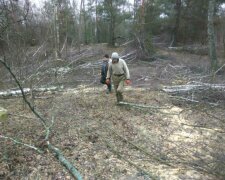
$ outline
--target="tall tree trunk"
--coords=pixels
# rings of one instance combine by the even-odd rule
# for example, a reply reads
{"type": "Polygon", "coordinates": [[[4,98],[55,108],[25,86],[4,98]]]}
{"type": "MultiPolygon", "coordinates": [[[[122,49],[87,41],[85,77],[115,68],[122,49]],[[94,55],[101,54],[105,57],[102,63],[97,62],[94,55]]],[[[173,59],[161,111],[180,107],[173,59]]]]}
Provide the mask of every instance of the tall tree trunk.
{"type": "Polygon", "coordinates": [[[134,20],[133,23],[135,24],[137,21],[137,16],[138,2],[140,0],[134,0],[133,5],[133,14],[134,18],[132,19],[134,20]]]}
{"type": "Polygon", "coordinates": [[[223,32],[223,49],[224,53],[223,51],[224,55],[224,59],[225,57],[225,32],[223,32]]]}
{"type": "Polygon", "coordinates": [[[111,46],[115,46],[115,13],[117,12],[114,12],[113,1],[114,0],[110,0],[108,5],[110,10],[109,9],[110,13],[110,17],[111,15],[110,20],[110,27],[109,31],[110,37],[110,44],[111,46]]]}
{"type": "Polygon", "coordinates": [[[58,0],[55,0],[54,11],[54,35],[55,43],[54,41],[55,45],[55,58],[58,59],[61,57],[60,52],[60,46],[59,31],[59,16],[58,7],[59,5],[58,0]]]}
{"type": "Polygon", "coordinates": [[[79,33],[78,40],[79,52],[80,50],[80,46],[83,42],[83,28],[84,30],[83,26],[85,22],[84,21],[84,15],[83,17],[84,13],[84,0],[81,0],[80,5],[80,9],[79,24],[79,33]]]}
{"type": "Polygon", "coordinates": [[[181,0],[176,0],[176,4],[174,10],[175,8],[175,24],[172,31],[172,39],[171,46],[173,47],[177,45],[177,39],[178,33],[180,22],[181,6],[181,0]]]}
{"type": "Polygon", "coordinates": [[[225,60],[225,22],[223,22],[223,50],[224,52],[223,51],[224,58],[225,60]]]}
{"type": "Polygon", "coordinates": [[[115,46],[115,22],[114,18],[112,18],[110,24],[110,45],[115,46]]]}
{"type": "Polygon", "coordinates": [[[144,29],[145,19],[145,2],[146,1],[142,0],[141,9],[141,25],[142,29],[141,27],[142,31],[144,29]]]}
{"type": "Polygon", "coordinates": [[[208,39],[209,53],[211,64],[211,68],[212,72],[215,72],[217,70],[218,66],[216,50],[215,34],[213,21],[213,17],[214,17],[216,1],[214,0],[209,0],[208,13],[208,39]]]}
{"type": "Polygon", "coordinates": [[[85,8],[84,6],[83,10],[84,9],[83,13],[84,11],[83,16],[84,21],[83,19],[84,29],[84,40],[85,44],[88,44],[88,39],[87,26],[86,20],[87,21],[86,19],[85,8]]]}
{"type": "Polygon", "coordinates": [[[95,37],[95,42],[98,43],[99,43],[98,30],[98,9],[97,11],[98,2],[99,1],[95,0],[95,31],[94,29],[95,37]]]}

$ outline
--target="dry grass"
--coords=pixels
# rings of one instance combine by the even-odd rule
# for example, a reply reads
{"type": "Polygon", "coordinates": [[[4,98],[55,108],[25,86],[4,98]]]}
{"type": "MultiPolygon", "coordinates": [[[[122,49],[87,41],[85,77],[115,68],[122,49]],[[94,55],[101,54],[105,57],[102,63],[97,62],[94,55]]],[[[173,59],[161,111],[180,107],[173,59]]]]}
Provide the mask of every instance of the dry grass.
{"type": "MultiPolygon", "coordinates": [[[[140,104],[147,104],[157,107],[172,107],[164,110],[152,109],[140,109],[124,106],[116,106],[114,94],[106,95],[102,89],[96,88],[84,88],[77,90],[71,90],[55,96],[50,100],[37,100],[36,103],[45,117],[50,119],[52,115],[56,116],[53,131],[52,143],[61,149],[65,155],[79,170],[85,179],[130,179],[131,177],[135,179],[141,179],[149,177],[147,173],[156,175],[163,179],[178,179],[182,178],[207,179],[213,179],[213,177],[206,173],[200,168],[206,168],[205,162],[210,162],[216,158],[211,154],[216,146],[221,153],[222,148],[218,146],[225,140],[215,129],[222,130],[220,122],[212,123],[210,118],[205,117],[199,111],[175,106],[168,100],[167,95],[156,91],[152,91],[141,88],[129,89],[125,92],[125,100],[137,102],[136,98],[140,104]],[[190,126],[197,124],[201,116],[208,128],[201,128],[190,126]],[[193,164],[197,163],[199,167],[195,168],[193,164]],[[172,164],[170,168],[167,163],[172,164]]],[[[5,154],[9,157],[0,164],[4,169],[5,176],[10,175],[11,178],[25,177],[46,179],[47,178],[70,179],[70,175],[62,169],[56,160],[47,152],[43,156],[34,153],[34,152],[23,147],[13,146],[10,142],[2,141],[2,144],[6,143],[5,150],[0,152],[5,154]]],[[[16,116],[11,116],[6,127],[5,131],[8,136],[15,136],[25,142],[38,145],[38,143],[42,137],[43,131],[39,124],[33,119],[27,119],[16,116]]],[[[27,109],[22,109],[22,105],[20,101],[14,99],[13,103],[17,108],[12,109],[12,100],[8,100],[8,107],[13,114],[34,117],[27,109]]],[[[214,109],[220,112],[219,109],[214,109]]]]}

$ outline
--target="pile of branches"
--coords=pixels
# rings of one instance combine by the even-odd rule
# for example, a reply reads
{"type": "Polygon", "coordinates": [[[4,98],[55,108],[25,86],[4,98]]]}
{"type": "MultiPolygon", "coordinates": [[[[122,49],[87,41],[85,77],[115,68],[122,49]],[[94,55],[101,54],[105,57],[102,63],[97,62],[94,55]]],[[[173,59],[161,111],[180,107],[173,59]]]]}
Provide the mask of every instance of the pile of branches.
{"type": "Polygon", "coordinates": [[[173,47],[169,47],[169,49],[177,51],[186,52],[193,54],[204,55],[208,55],[208,48],[207,46],[199,45],[191,45],[187,46],[173,47]]]}
{"type": "Polygon", "coordinates": [[[185,85],[165,86],[162,90],[167,93],[171,95],[171,97],[181,101],[183,101],[195,103],[208,103],[212,105],[218,105],[225,101],[225,84],[213,84],[198,82],[191,82],[185,85]]]}

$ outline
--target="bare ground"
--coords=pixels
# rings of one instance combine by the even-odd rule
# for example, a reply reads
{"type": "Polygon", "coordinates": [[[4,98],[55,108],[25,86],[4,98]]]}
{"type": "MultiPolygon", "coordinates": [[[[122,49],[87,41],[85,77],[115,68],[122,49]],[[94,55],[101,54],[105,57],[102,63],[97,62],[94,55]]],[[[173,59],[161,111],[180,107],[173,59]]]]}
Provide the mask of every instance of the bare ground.
{"type": "MultiPolygon", "coordinates": [[[[180,100],[178,96],[171,96],[161,90],[164,85],[186,84],[192,81],[211,82],[208,73],[209,66],[207,57],[170,51],[161,49],[157,53],[160,57],[155,61],[151,62],[143,61],[134,61],[128,62],[132,78],[132,85],[124,90],[125,101],[149,107],[128,106],[130,105],[116,106],[115,94],[105,94],[105,87],[98,83],[98,67],[76,70],[76,76],[70,74],[71,80],[88,80],[80,82],[80,86],[67,85],[65,91],[48,94],[36,95],[35,106],[50,123],[53,116],[55,121],[52,131],[51,140],[52,144],[56,145],[81,173],[84,179],[167,179],[171,180],[180,179],[224,179],[225,157],[224,135],[225,131],[224,108],[224,92],[197,92],[185,95],[186,98],[193,97],[200,103],[194,103],[180,100]]],[[[19,139],[28,144],[32,144],[45,150],[45,154],[39,154],[28,148],[16,145],[9,141],[0,139],[0,179],[73,179],[54,157],[41,143],[44,138],[44,130],[39,122],[24,104],[20,98],[0,99],[3,107],[9,110],[10,114],[9,119],[1,130],[1,134],[19,139]]],[[[214,82],[223,84],[223,74],[217,76],[214,82]]],[[[91,57],[88,62],[94,63],[99,56],[91,57]]]]}

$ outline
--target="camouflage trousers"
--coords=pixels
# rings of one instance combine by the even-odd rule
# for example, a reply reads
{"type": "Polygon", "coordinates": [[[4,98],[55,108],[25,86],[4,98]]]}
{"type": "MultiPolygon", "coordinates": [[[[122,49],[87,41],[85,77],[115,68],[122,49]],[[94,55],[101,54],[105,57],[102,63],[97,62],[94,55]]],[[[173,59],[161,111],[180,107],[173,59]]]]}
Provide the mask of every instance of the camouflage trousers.
{"type": "Polygon", "coordinates": [[[126,78],[125,79],[125,75],[118,76],[114,75],[112,75],[112,78],[115,91],[117,100],[117,102],[119,102],[123,101],[123,93],[122,95],[124,88],[124,82],[126,78]]]}

